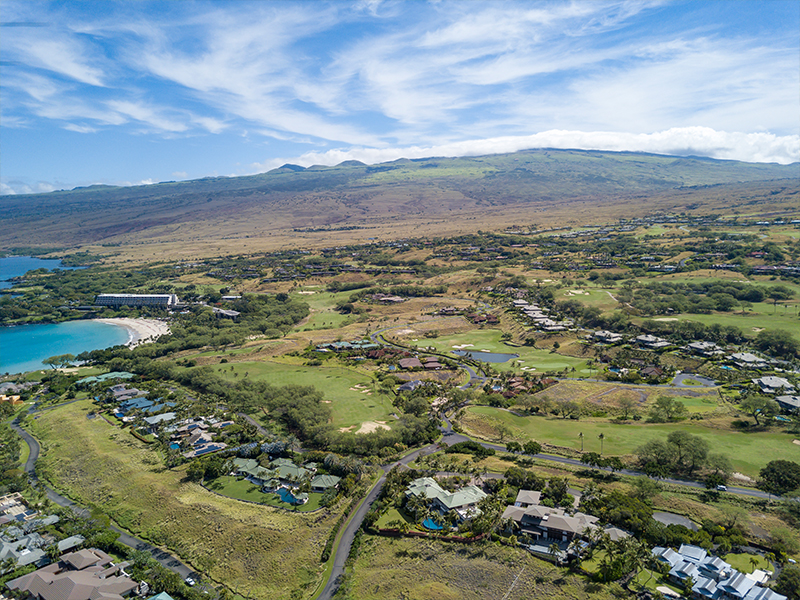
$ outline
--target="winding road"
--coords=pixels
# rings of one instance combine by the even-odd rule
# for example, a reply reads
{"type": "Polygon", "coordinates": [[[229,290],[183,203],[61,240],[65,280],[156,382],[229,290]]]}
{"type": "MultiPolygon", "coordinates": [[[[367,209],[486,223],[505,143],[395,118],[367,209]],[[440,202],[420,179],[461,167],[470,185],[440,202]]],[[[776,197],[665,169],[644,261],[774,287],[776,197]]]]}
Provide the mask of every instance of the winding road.
{"type": "MultiPolygon", "coordinates": [[[[78,505],[41,482],[36,473],[35,467],[41,451],[40,443],[29,433],[19,426],[19,420],[16,419],[8,425],[23,439],[30,449],[28,458],[24,466],[24,470],[28,475],[32,485],[44,490],[48,499],[60,506],[69,508],[81,516],[89,516],[89,510],[78,505]]],[[[169,553],[112,525],[111,529],[119,534],[118,541],[133,549],[147,552],[163,566],[178,574],[184,579],[190,576],[199,581],[201,576],[169,553]]]]}

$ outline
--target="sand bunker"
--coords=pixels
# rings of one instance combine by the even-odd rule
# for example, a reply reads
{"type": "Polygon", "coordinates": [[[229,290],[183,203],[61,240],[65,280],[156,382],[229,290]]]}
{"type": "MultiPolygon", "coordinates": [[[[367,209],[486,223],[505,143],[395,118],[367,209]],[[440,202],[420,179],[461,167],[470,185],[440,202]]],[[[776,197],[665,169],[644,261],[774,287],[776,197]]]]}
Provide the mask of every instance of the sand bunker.
{"type": "Polygon", "coordinates": [[[800,445],[800,440],[796,439],[794,441],[793,439],[793,444],[800,445]]]}
{"type": "Polygon", "coordinates": [[[676,318],[672,318],[662,317],[664,318],[660,318],[654,319],[655,321],[664,322],[676,322],[680,320],[676,318]]]}
{"type": "Polygon", "coordinates": [[[459,345],[454,345],[451,347],[458,350],[471,347],[474,347],[474,344],[463,344],[459,345]]]}
{"type": "Polygon", "coordinates": [[[308,295],[315,294],[318,292],[312,291],[299,291],[298,294],[303,295],[308,295]]]}
{"type": "Polygon", "coordinates": [[[392,428],[384,422],[378,421],[368,421],[362,423],[360,427],[355,433],[358,434],[366,434],[371,433],[380,429],[390,430],[392,428]]]}
{"type": "Polygon", "coordinates": [[[415,330],[411,329],[402,329],[397,332],[398,335],[405,335],[415,333],[415,330]]]}
{"type": "Polygon", "coordinates": [[[345,427],[339,428],[339,431],[343,433],[350,432],[356,427],[354,426],[348,426],[350,427],[345,427]]]}

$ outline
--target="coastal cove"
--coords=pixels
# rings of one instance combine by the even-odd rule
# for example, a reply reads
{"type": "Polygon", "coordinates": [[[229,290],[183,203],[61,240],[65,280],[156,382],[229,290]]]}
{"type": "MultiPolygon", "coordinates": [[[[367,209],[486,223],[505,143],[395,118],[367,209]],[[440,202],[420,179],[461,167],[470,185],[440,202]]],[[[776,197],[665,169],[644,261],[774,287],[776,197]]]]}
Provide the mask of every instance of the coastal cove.
{"type": "Polygon", "coordinates": [[[28,324],[0,328],[0,373],[17,373],[48,368],[41,361],[47,358],[56,355],[69,353],[75,355],[88,351],[129,343],[132,339],[132,334],[126,326],[87,320],[50,324],[28,324]]]}
{"type": "Polygon", "coordinates": [[[44,259],[28,256],[9,256],[0,258],[0,289],[7,289],[13,287],[12,279],[24,276],[27,272],[38,269],[55,270],[53,269],[72,270],[79,269],[85,267],[75,267],[63,266],[61,259],[44,259]]]}

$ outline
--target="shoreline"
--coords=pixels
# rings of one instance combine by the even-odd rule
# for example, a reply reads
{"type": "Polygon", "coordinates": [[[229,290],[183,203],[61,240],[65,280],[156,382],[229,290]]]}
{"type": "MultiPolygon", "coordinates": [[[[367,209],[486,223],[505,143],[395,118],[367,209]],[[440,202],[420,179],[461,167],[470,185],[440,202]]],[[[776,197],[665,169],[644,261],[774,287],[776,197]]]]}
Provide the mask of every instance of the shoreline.
{"type": "Polygon", "coordinates": [[[122,327],[126,329],[128,333],[128,341],[124,344],[131,349],[141,344],[153,342],[162,335],[168,335],[170,332],[169,324],[165,322],[155,319],[133,318],[118,318],[102,318],[92,319],[92,321],[122,327]]]}

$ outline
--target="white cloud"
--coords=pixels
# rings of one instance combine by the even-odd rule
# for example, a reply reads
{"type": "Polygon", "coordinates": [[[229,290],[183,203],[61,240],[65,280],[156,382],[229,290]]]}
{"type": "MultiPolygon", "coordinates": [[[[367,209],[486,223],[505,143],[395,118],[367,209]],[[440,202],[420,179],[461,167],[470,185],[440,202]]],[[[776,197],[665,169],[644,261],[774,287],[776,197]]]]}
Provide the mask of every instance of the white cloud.
{"type": "Polygon", "coordinates": [[[162,111],[158,110],[139,102],[123,101],[110,101],[106,104],[117,113],[128,117],[151,126],[159,130],[170,132],[181,132],[186,131],[187,127],[185,124],[176,120],[163,116],[162,111]]]}

